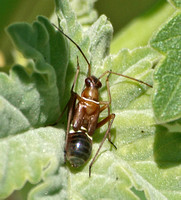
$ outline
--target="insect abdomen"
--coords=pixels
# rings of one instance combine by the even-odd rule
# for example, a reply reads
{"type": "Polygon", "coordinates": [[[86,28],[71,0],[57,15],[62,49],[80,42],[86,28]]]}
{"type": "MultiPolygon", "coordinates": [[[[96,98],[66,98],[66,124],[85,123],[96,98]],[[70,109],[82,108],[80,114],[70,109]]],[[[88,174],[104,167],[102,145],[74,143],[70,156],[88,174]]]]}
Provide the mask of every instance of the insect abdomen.
{"type": "Polygon", "coordinates": [[[92,141],[87,135],[85,132],[74,132],[76,133],[72,133],[68,134],[68,140],[66,150],[66,158],[70,163],[73,167],[79,167],[83,165],[89,158],[91,154],[92,150],[92,141]]]}

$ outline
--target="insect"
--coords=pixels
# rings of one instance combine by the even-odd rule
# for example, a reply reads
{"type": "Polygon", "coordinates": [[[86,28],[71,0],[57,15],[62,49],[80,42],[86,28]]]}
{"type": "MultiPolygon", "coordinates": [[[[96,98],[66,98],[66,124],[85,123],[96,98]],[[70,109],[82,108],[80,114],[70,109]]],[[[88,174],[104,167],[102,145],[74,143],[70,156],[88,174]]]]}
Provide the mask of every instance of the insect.
{"type": "Polygon", "coordinates": [[[85,79],[85,87],[82,92],[81,96],[74,92],[74,87],[78,78],[78,75],[80,70],[79,61],[77,55],[77,69],[71,90],[71,97],[57,121],[58,122],[63,115],[66,109],[68,108],[68,118],[66,134],[65,147],[65,161],[68,161],[72,167],[79,167],[85,164],[85,163],[89,158],[91,154],[92,150],[92,137],[95,131],[96,130],[108,122],[108,127],[96,153],[93,158],[89,166],[89,178],[91,175],[91,169],[96,159],[103,144],[107,138],[110,143],[116,148],[117,148],[111,140],[110,130],[115,117],[115,113],[110,113],[111,95],[109,85],[109,78],[110,74],[113,74],[124,77],[148,86],[148,87],[152,87],[152,86],[140,80],[121,74],[111,71],[105,71],[102,75],[97,78],[91,74],[91,67],[90,63],[81,49],[78,44],[74,41],[66,34],[59,28],[54,24],[52,24],[55,28],[73,43],[77,47],[87,63],[88,67],[88,71],[87,76],[85,79]],[[100,79],[107,75],[106,82],[108,97],[108,101],[99,101],[99,90],[102,85],[100,79]],[[102,120],[98,122],[99,115],[103,110],[107,109],[108,113],[107,117],[102,120]]]}

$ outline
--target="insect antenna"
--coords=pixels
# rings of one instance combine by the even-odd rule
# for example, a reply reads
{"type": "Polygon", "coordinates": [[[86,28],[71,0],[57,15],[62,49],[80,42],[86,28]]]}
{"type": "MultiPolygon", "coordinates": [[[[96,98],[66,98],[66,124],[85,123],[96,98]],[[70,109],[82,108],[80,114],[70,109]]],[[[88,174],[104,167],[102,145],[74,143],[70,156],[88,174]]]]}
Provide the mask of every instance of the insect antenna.
{"type": "Polygon", "coordinates": [[[53,26],[67,38],[76,46],[84,58],[88,65],[88,76],[91,76],[91,67],[90,63],[83,52],[79,45],[66,34],[62,31],[64,30],[62,30],[54,24],[52,23],[53,26]]]}
{"type": "Polygon", "coordinates": [[[112,70],[108,70],[104,72],[98,79],[100,79],[104,76],[109,73],[109,74],[113,74],[124,77],[125,78],[127,78],[140,83],[146,85],[151,88],[153,88],[153,86],[143,81],[129,76],[114,72],[112,70]]]}

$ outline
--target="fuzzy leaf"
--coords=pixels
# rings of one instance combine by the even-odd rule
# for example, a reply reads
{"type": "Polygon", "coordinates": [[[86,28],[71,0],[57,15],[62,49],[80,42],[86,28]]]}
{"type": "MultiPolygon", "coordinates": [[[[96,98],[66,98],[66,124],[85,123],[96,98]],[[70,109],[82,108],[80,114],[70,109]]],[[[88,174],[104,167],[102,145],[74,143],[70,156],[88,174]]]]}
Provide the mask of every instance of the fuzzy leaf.
{"type": "MultiPolygon", "coordinates": [[[[155,124],[151,101],[151,95],[153,90],[144,85],[114,75],[110,75],[110,81],[112,100],[112,110],[116,115],[111,132],[113,136],[113,140],[119,149],[116,151],[112,148],[108,142],[104,143],[100,154],[92,168],[92,177],[88,179],[88,167],[90,162],[80,169],[76,169],[69,167],[68,184],[69,192],[68,199],[139,199],[138,191],[142,191],[143,195],[148,199],[166,199],[168,198],[177,199],[181,197],[180,192],[173,188],[171,183],[167,184],[168,180],[175,181],[174,172],[180,174],[180,167],[172,168],[164,171],[157,165],[155,157],[157,150],[153,148],[155,143],[154,134],[161,134],[161,130],[159,130],[153,125],[155,124]],[[158,180],[162,181],[162,176],[165,176],[165,182],[158,184],[158,180]]],[[[92,74],[99,76],[108,69],[116,72],[125,74],[145,81],[152,84],[152,68],[160,58],[159,54],[148,47],[136,49],[132,51],[126,50],[122,50],[116,55],[112,55],[104,57],[105,54],[98,51],[105,50],[106,45],[99,49],[99,42],[106,41],[108,45],[109,41],[104,38],[109,38],[110,31],[105,34],[107,30],[99,31],[100,35],[91,32],[92,27],[100,27],[96,25],[100,19],[87,30],[83,33],[79,24],[76,23],[75,15],[71,13],[71,9],[66,2],[61,4],[62,1],[57,1],[59,10],[58,13],[61,20],[61,25],[67,33],[81,48],[92,64],[92,74]]],[[[83,86],[83,81],[86,76],[87,66],[75,46],[70,43],[71,64],[76,67],[76,56],[79,55],[80,65],[80,72],[76,89],[79,94],[83,86]]],[[[103,135],[107,127],[105,126],[96,132],[93,138],[94,143],[93,148],[92,159],[102,140],[103,135]]],[[[101,96],[102,100],[108,100],[103,78],[103,87],[101,90],[101,96]]],[[[105,117],[107,113],[102,113],[101,118],[105,117]]]]}
{"type": "Polygon", "coordinates": [[[64,160],[63,152],[64,134],[60,130],[53,128],[48,127],[46,128],[41,128],[28,131],[23,133],[16,136],[7,138],[0,141],[1,150],[0,153],[1,160],[0,165],[0,199],[5,198],[9,194],[15,189],[21,189],[27,180],[34,184],[46,179],[46,177],[56,172],[57,169],[60,164],[63,164],[64,160]]]}
{"type": "Polygon", "coordinates": [[[59,99],[63,94],[65,85],[65,76],[68,60],[68,53],[66,50],[66,42],[60,33],[55,32],[54,28],[47,19],[39,16],[38,21],[34,22],[32,26],[26,23],[21,23],[12,25],[8,28],[8,32],[13,39],[14,43],[26,58],[31,59],[31,64],[26,67],[16,65],[10,70],[9,75],[1,72],[0,77],[0,134],[1,157],[0,164],[0,198],[5,198],[15,190],[22,188],[27,181],[36,184],[57,170],[60,165],[64,162],[63,153],[64,134],[57,129],[53,128],[38,128],[42,126],[48,125],[56,120],[60,113],[60,103],[63,101],[59,99]]]}
{"type": "Polygon", "coordinates": [[[85,1],[79,0],[74,0],[70,2],[71,4],[71,6],[76,13],[77,17],[77,19],[85,28],[95,22],[98,16],[97,12],[94,8],[94,4],[96,0],[89,0],[85,1]]]}
{"type": "MultiPolygon", "coordinates": [[[[48,58],[46,55],[47,49],[42,43],[43,38],[46,38],[48,45],[56,35],[55,43],[59,44],[58,41],[63,39],[58,31],[54,31],[49,22],[43,23],[39,20],[38,24],[44,25],[38,29],[44,37],[40,39],[41,49],[36,44],[37,36],[28,25],[27,29],[31,32],[32,42],[27,42],[27,36],[18,31],[16,35],[22,35],[18,39],[17,45],[26,57],[33,59],[35,62],[31,69],[32,75],[36,73],[46,81],[44,91],[50,92],[48,85],[53,85],[55,89],[52,99],[49,103],[46,108],[48,108],[54,105],[57,109],[55,113],[51,110],[50,114],[44,114],[52,119],[38,124],[38,128],[26,131],[11,137],[5,137],[0,141],[5,147],[1,157],[3,158],[0,162],[0,178],[6,171],[13,172],[14,168],[20,170],[22,168],[24,173],[19,180],[16,170],[13,181],[16,183],[11,185],[11,173],[5,176],[7,181],[4,186],[3,178],[1,184],[5,189],[2,193],[5,198],[15,189],[20,189],[28,179],[34,186],[29,193],[28,200],[39,199],[74,199],[85,200],[98,199],[140,199],[141,194],[145,199],[181,199],[181,194],[179,186],[181,168],[179,164],[180,160],[179,147],[179,137],[176,130],[175,138],[171,136],[170,130],[164,129],[160,126],[155,126],[154,114],[152,108],[151,96],[154,90],[140,83],[111,74],[109,80],[112,99],[111,110],[116,116],[111,129],[112,139],[118,149],[116,151],[106,140],[101,149],[100,153],[92,168],[92,177],[88,178],[89,163],[95,154],[101,142],[108,125],[106,125],[97,130],[93,137],[93,150],[91,158],[84,166],[78,169],[73,168],[68,165],[63,166],[63,130],[51,127],[39,128],[39,126],[49,122],[57,117],[59,110],[59,100],[63,105],[70,96],[70,90],[76,69],[76,57],[79,56],[80,72],[76,85],[75,90],[79,95],[84,85],[84,80],[87,75],[87,64],[78,50],[70,41],[68,41],[70,48],[66,48],[66,37],[62,45],[57,45],[56,51],[63,54],[62,59],[65,57],[65,61],[60,63],[60,68],[61,72],[52,64],[51,55],[54,55],[54,48],[47,48],[52,50],[48,58]],[[71,55],[66,78],[63,76],[65,75],[68,51],[71,55]],[[172,158],[174,147],[174,145],[179,153],[172,158]],[[167,134],[162,142],[163,130],[167,134]],[[167,152],[168,154],[166,165],[164,162],[167,152]],[[65,84],[59,84],[63,78],[65,84]],[[59,99],[59,92],[64,98],[59,99]],[[165,142],[169,149],[164,149],[165,142]],[[174,165],[169,165],[169,161],[174,162],[174,165]],[[65,92],[61,93],[64,88],[65,85],[65,92]],[[10,158],[7,163],[6,158],[10,158]],[[10,164],[12,160],[13,166],[10,164]],[[8,184],[12,187],[8,188],[8,184]]],[[[125,74],[152,84],[152,78],[153,68],[155,64],[160,58],[160,54],[149,47],[143,47],[137,48],[131,51],[126,49],[120,51],[115,55],[108,55],[110,42],[112,33],[112,26],[107,20],[105,16],[101,16],[96,22],[85,31],[79,23],[67,0],[56,0],[57,12],[60,19],[60,23],[65,33],[69,35],[81,48],[89,61],[90,59],[92,74],[98,77],[107,70],[125,74]]],[[[108,101],[105,80],[106,76],[101,79],[103,86],[100,92],[101,100],[108,101]]],[[[100,120],[107,116],[107,111],[101,113],[100,120]]],[[[18,66],[25,74],[29,69],[18,66]]],[[[28,74],[22,82],[26,82],[27,77],[33,77],[28,74]]],[[[41,94],[41,102],[47,97],[41,94]]],[[[55,64],[59,61],[56,53],[55,60],[55,64]]],[[[23,116],[29,120],[20,108],[20,110],[23,116]]],[[[42,106],[38,106],[39,110],[42,110],[42,106]]],[[[29,128],[26,122],[24,126],[29,128]]],[[[13,109],[8,107],[8,111],[13,109]]]]}
{"type": "Polygon", "coordinates": [[[181,66],[180,62],[181,52],[181,13],[176,13],[174,17],[170,19],[168,23],[164,25],[160,31],[152,38],[151,43],[152,46],[163,54],[165,55],[165,57],[157,68],[154,75],[155,87],[155,91],[153,103],[154,112],[157,120],[160,123],[168,122],[177,119],[181,118],[181,100],[180,102],[181,94],[181,66]]]}
{"type": "MultiPolygon", "coordinates": [[[[151,159],[153,163],[152,147],[153,139],[153,135],[155,131],[153,113],[151,107],[150,95],[151,91],[147,86],[144,86],[124,78],[111,75],[110,78],[110,82],[112,98],[112,110],[116,115],[111,131],[113,135],[114,142],[118,148],[117,151],[112,148],[108,142],[105,142],[101,150],[100,155],[93,166],[92,171],[92,177],[88,180],[88,164],[79,170],[70,168],[71,172],[69,185],[70,191],[69,199],[121,199],[137,199],[137,195],[129,188],[134,187],[140,190],[144,190],[148,195],[150,197],[154,191],[151,187],[144,186],[146,181],[146,177],[142,173],[142,180],[137,179],[138,174],[134,170],[134,165],[138,162],[143,162],[143,166],[146,159],[151,159]],[[131,179],[135,180],[134,185],[131,179]],[[152,153],[152,158],[149,157],[152,153]]],[[[134,77],[151,83],[151,76],[152,72],[151,68],[153,64],[158,58],[159,54],[149,48],[142,48],[132,51],[124,50],[119,52],[117,55],[111,55],[105,58],[102,67],[92,66],[94,74],[98,76],[108,69],[134,77]]],[[[99,146],[107,126],[105,126],[95,133],[94,140],[94,147],[92,155],[92,158],[99,146]]],[[[102,100],[107,100],[107,92],[103,81],[103,87],[101,91],[102,100]]],[[[158,198],[163,195],[156,193],[154,197],[158,198]]],[[[107,113],[103,113],[102,117],[106,117],[107,113]]]]}
{"type": "Polygon", "coordinates": [[[111,41],[113,32],[113,28],[110,22],[108,21],[106,16],[103,15],[88,29],[87,33],[89,38],[90,38],[91,44],[90,50],[91,54],[90,61],[91,59],[91,64],[94,66],[99,66],[103,64],[103,59],[109,54],[110,46],[111,41]]]}

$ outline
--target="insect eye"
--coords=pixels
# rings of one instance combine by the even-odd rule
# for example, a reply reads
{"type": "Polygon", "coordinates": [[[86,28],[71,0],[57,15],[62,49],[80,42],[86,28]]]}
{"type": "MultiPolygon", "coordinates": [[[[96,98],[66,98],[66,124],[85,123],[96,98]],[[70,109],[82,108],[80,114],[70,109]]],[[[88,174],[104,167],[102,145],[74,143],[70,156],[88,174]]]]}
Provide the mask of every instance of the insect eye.
{"type": "Polygon", "coordinates": [[[96,88],[101,88],[102,86],[102,84],[99,80],[96,85],[98,87],[96,88]]]}
{"type": "Polygon", "coordinates": [[[91,83],[91,81],[89,77],[85,79],[85,85],[88,87],[90,87],[91,83]]]}

